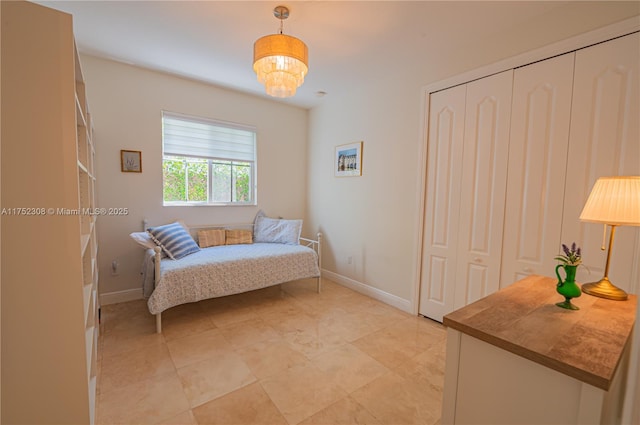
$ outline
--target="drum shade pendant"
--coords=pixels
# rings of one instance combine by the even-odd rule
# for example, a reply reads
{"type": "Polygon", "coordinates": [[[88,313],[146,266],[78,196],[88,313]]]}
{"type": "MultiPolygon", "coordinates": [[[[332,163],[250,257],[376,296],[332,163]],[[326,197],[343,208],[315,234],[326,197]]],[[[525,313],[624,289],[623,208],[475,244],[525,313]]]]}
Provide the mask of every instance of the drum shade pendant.
{"type": "Polygon", "coordinates": [[[281,21],[279,34],[269,35],[260,38],[254,42],[254,61],[253,68],[260,83],[264,84],[266,92],[270,96],[283,98],[294,96],[298,87],[303,84],[304,78],[308,71],[308,49],[304,42],[297,38],[283,34],[283,20],[288,18],[289,14],[288,8],[284,6],[277,6],[274,10],[274,16],[281,21]]]}

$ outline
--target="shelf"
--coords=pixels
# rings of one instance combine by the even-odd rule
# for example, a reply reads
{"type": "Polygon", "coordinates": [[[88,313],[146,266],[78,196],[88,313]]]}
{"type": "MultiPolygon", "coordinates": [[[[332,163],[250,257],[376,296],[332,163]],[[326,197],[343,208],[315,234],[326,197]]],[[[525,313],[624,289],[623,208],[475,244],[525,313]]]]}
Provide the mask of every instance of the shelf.
{"type": "Polygon", "coordinates": [[[76,102],[76,114],[77,126],[80,127],[86,127],[86,121],[85,119],[83,105],[82,105],[77,92],[76,94],[75,100],[76,102]]]}
{"type": "MultiPolygon", "coordinates": [[[[87,317],[89,313],[89,308],[91,304],[91,298],[93,290],[93,284],[84,285],[83,290],[84,315],[85,318],[87,317]]],[[[85,319],[85,328],[87,323],[85,319]]]]}

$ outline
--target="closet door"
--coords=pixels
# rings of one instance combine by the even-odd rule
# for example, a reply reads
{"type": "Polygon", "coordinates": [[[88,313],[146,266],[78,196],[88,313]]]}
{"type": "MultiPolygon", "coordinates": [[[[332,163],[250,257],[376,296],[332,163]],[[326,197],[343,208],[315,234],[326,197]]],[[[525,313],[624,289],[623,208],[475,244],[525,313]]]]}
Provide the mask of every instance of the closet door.
{"type": "Polygon", "coordinates": [[[462,171],[460,165],[462,158],[466,86],[462,85],[445,90],[430,95],[427,172],[421,284],[419,311],[422,315],[441,321],[444,314],[453,310],[454,300],[454,281],[456,274],[456,256],[458,233],[458,219],[460,208],[460,191],[462,171]]]}
{"type": "Polygon", "coordinates": [[[513,69],[505,72],[471,82],[467,86],[464,141],[462,166],[462,175],[457,263],[456,287],[454,309],[460,308],[498,290],[499,286],[506,186],[513,75],[513,69]]]}
{"type": "Polygon", "coordinates": [[[570,53],[526,66],[515,70],[509,156],[508,176],[501,278],[500,287],[505,287],[530,274],[553,276],[556,263],[553,258],[559,253],[561,233],[571,105],[574,53],[570,53]]]}
{"type": "MultiPolygon", "coordinates": [[[[639,94],[640,34],[636,33],[577,51],[576,58],[571,128],[567,169],[568,177],[565,189],[565,203],[562,234],[563,243],[575,241],[583,249],[583,258],[590,271],[579,267],[577,280],[582,283],[597,281],[603,276],[606,262],[606,251],[601,251],[603,225],[580,222],[579,216],[593,185],[599,176],[640,175],[640,123],[639,94]]],[[[619,227],[616,231],[611,258],[609,278],[614,284],[627,291],[636,292],[640,289],[631,283],[638,281],[640,227],[619,227]]]]}

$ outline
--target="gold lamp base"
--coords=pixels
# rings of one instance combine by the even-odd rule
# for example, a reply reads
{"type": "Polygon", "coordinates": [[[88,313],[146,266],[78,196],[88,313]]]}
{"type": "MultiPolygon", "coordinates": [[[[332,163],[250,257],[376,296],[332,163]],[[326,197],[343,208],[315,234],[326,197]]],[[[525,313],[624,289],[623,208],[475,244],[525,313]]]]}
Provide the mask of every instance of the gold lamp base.
{"type": "Polygon", "coordinates": [[[583,292],[590,295],[607,299],[621,301],[629,299],[627,293],[623,290],[613,285],[605,275],[600,281],[591,283],[583,284],[581,288],[583,292]]]}

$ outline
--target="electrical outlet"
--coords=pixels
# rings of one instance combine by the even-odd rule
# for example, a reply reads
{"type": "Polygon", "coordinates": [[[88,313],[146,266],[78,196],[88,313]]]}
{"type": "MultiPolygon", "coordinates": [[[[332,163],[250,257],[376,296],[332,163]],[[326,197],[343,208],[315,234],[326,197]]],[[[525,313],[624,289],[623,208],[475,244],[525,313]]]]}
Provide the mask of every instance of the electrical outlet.
{"type": "Polygon", "coordinates": [[[119,274],[118,268],[119,264],[117,260],[113,260],[111,264],[111,275],[115,276],[119,274]]]}
{"type": "Polygon", "coordinates": [[[353,260],[353,257],[352,256],[348,256],[347,258],[347,262],[348,264],[352,264],[353,260]]]}

